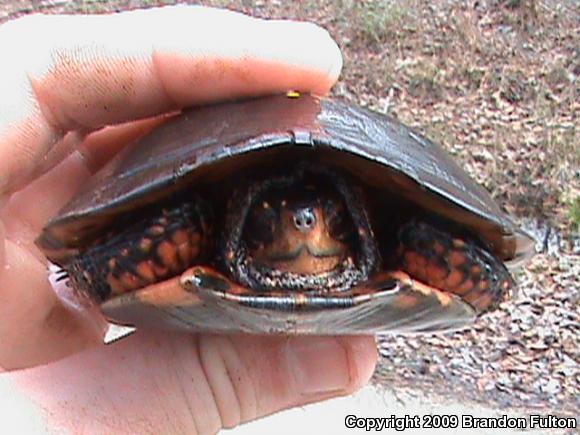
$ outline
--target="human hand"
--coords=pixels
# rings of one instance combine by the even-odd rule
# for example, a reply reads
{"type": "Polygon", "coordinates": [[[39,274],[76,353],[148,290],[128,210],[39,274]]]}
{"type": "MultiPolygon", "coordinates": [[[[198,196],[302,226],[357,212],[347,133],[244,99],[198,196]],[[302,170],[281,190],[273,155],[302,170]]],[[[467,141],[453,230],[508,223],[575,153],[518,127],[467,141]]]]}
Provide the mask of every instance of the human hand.
{"type": "Polygon", "coordinates": [[[322,29],[309,24],[258,20],[227,11],[194,7],[176,7],[103,16],[31,16],[0,26],[0,54],[3,66],[0,87],[0,284],[0,365],[6,370],[51,363],[46,366],[0,374],[0,405],[4,427],[18,427],[21,432],[96,433],[208,433],[285,408],[352,392],[368,381],[376,360],[376,348],[372,337],[263,337],[141,333],[110,346],[101,345],[101,324],[94,314],[65,307],[47,281],[46,259],[33,243],[43,225],[101,165],[125,145],[155,126],[160,115],[192,105],[235,97],[275,93],[291,89],[322,94],[328,91],[341,70],[340,50],[322,29]]]}

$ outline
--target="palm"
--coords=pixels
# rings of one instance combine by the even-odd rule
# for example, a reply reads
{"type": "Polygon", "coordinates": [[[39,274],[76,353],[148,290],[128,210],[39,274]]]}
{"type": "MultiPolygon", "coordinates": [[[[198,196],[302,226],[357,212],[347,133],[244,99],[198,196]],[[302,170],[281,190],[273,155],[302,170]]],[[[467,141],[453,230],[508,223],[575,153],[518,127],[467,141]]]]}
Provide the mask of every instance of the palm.
{"type": "Polygon", "coordinates": [[[0,348],[0,365],[6,368],[18,367],[30,361],[44,362],[63,356],[96,341],[96,330],[91,330],[90,323],[81,321],[80,317],[62,306],[57,299],[47,279],[47,261],[33,243],[44,223],[72,195],[72,188],[88,175],[88,171],[78,157],[73,155],[60,165],[19,192],[14,194],[2,211],[0,217],[5,228],[5,239],[4,266],[0,271],[0,281],[3,292],[2,314],[0,318],[0,334],[3,338],[0,348]]]}
{"type": "Polygon", "coordinates": [[[67,134],[78,139],[79,146],[59,164],[11,196],[6,205],[0,212],[0,219],[5,229],[5,246],[4,267],[0,269],[0,284],[5,289],[3,309],[6,314],[0,317],[0,334],[4,339],[0,345],[0,366],[7,368],[17,367],[30,361],[42,362],[53,360],[97,343],[101,341],[103,322],[95,313],[68,309],[59,302],[47,279],[47,260],[34,243],[43,226],[99,167],[124,146],[149,129],[158,121],[153,119],[125,124],[96,132],[85,137],[72,133],[67,134]]]}

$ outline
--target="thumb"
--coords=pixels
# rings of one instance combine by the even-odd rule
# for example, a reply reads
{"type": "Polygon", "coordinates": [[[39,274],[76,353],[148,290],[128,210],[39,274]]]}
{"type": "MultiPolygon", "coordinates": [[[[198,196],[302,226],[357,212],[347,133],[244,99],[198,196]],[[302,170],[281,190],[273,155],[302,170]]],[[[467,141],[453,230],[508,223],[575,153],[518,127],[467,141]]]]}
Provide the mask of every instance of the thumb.
{"type": "Polygon", "coordinates": [[[45,427],[40,432],[78,433],[214,433],[223,427],[230,427],[291,407],[352,393],[367,382],[373,372],[377,357],[376,346],[372,337],[277,337],[190,335],[147,332],[130,337],[116,344],[88,351],[46,366],[3,374],[0,378],[0,408],[15,418],[22,418],[23,422],[12,422],[19,427],[27,427],[34,421],[45,427]]]}
{"type": "Polygon", "coordinates": [[[211,387],[223,427],[230,427],[288,408],[352,393],[367,383],[374,370],[377,356],[375,343],[373,337],[294,337],[210,336],[201,338],[199,347],[201,360],[208,382],[211,387]]]}

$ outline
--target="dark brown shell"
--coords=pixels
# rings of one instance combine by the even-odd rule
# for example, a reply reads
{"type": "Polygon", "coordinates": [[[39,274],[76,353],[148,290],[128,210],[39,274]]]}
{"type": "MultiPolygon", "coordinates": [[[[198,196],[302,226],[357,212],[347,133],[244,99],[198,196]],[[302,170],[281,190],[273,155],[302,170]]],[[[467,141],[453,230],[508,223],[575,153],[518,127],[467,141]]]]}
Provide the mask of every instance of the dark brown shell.
{"type": "Polygon", "coordinates": [[[322,161],[343,167],[372,185],[407,196],[451,220],[469,227],[487,241],[496,255],[505,261],[516,261],[530,254],[533,241],[524,233],[501,211],[487,192],[473,181],[450,157],[441,147],[393,119],[364,109],[330,99],[306,95],[296,98],[281,95],[193,108],[171,119],[119,155],[108,165],[67,205],[46,226],[37,242],[52,261],[62,264],[115,217],[140,205],[154,202],[186,183],[195,183],[198,179],[219,181],[234,171],[242,171],[249,165],[264,163],[282,151],[294,150],[314,151],[322,161]]]}
{"type": "MultiPolygon", "coordinates": [[[[45,227],[36,242],[50,260],[64,267],[121,216],[142,206],[155,203],[186,186],[194,192],[196,185],[218,187],[233,176],[268,166],[274,160],[292,165],[293,159],[342,168],[373,188],[373,195],[395,202],[398,195],[477,233],[499,260],[514,264],[530,255],[533,247],[532,239],[520,230],[498,207],[486,191],[472,181],[442,148],[391,118],[341,102],[309,95],[294,97],[280,95],[194,108],[172,118],[120,154],[98,173],[45,227]]],[[[366,334],[380,332],[418,332],[456,329],[471,323],[479,313],[460,297],[419,283],[401,271],[386,271],[347,291],[323,295],[262,293],[241,287],[211,268],[197,265],[180,276],[111,298],[101,304],[102,312],[118,324],[195,331],[228,332],[323,334],[366,334]]]]}

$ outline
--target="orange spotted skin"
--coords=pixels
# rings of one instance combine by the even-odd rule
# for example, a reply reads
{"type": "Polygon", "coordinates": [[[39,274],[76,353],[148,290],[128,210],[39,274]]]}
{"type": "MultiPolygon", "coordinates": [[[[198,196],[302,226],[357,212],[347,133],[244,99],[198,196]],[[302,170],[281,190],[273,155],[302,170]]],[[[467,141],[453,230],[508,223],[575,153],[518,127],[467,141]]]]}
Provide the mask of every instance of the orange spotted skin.
{"type": "MultiPolygon", "coordinates": [[[[102,302],[120,295],[132,292],[179,275],[192,266],[220,266],[220,250],[212,242],[215,238],[210,225],[214,217],[209,204],[199,196],[183,193],[171,197],[157,206],[139,210],[117,222],[101,237],[72,261],[66,269],[73,286],[93,299],[102,302]]],[[[370,293],[383,289],[376,277],[384,275],[404,282],[416,290],[435,294],[440,305],[446,305],[446,295],[455,294],[480,313],[492,309],[502,300],[514,283],[505,266],[473,235],[461,234],[458,226],[437,221],[433,216],[421,219],[411,218],[400,225],[396,234],[391,235],[391,243],[382,243],[368,268],[368,276],[339,290],[332,286],[335,275],[324,275],[316,285],[293,288],[285,285],[282,279],[265,290],[256,285],[244,284],[247,292],[280,292],[279,297],[288,294],[298,297],[309,292],[348,292],[356,285],[370,293]],[[387,262],[382,264],[380,257],[387,262]]],[[[293,249],[293,240],[301,236],[317,247],[328,248],[331,235],[314,231],[308,238],[303,234],[282,238],[274,246],[281,251],[293,249]]],[[[230,212],[231,225],[225,232],[229,234],[236,228],[241,232],[246,222],[241,220],[239,212],[230,212]]],[[[362,212],[350,216],[361,234],[362,212]]],[[[291,284],[307,282],[311,275],[298,275],[291,284]]],[[[314,278],[318,279],[316,265],[310,261],[304,265],[311,266],[314,278]]],[[[354,273],[351,269],[341,270],[347,278],[354,273]]],[[[280,277],[273,274],[265,277],[272,280],[280,277]]],[[[317,219],[322,223],[327,215],[320,215],[317,219]]],[[[252,195],[243,202],[251,205],[252,195]]],[[[410,298],[407,303],[417,302],[416,298],[410,298]]],[[[235,276],[234,269],[230,268],[230,276],[235,276]]],[[[259,220],[266,230],[271,228],[259,220]]],[[[360,250],[351,255],[362,255],[360,250]]],[[[337,272],[336,267],[327,273],[337,272]]]]}
{"type": "Polygon", "coordinates": [[[503,264],[493,256],[476,241],[453,236],[449,233],[441,230],[430,224],[423,222],[410,221],[399,229],[399,243],[396,254],[400,268],[414,278],[428,285],[444,291],[456,294],[479,311],[487,311],[499,303],[507,292],[514,284],[512,277],[503,264]]]}
{"type": "MultiPolygon", "coordinates": [[[[210,243],[212,232],[209,224],[211,213],[203,201],[199,200],[173,203],[144,215],[140,214],[130,226],[125,221],[118,224],[123,231],[117,232],[113,229],[105,236],[98,240],[72,263],[67,271],[74,287],[100,301],[106,300],[118,295],[131,292],[178,275],[192,266],[204,264],[212,253],[210,243]]],[[[382,252],[383,258],[394,258],[385,271],[388,276],[399,279],[399,273],[408,274],[407,278],[414,281],[413,287],[455,294],[459,296],[479,312],[485,312],[495,307],[515,284],[504,265],[473,238],[456,236],[440,225],[413,220],[402,225],[398,232],[395,252],[382,252]]],[[[440,303],[444,305],[444,293],[440,293],[440,303]]],[[[251,289],[243,290],[250,293],[251,289]]]]}
{"type": "Polygon", "coordinates": [[[74,287],[100,301],[121,294],[133,291],[177,275],[206,257],[210,237],[209,210],[200,199],[183,201],[179,206],[158,207],[129,220],[118,225],[125,230],[118,232],[113,228],[107,235],[98,240],[69,266],[68,273],[74,287]]]}

